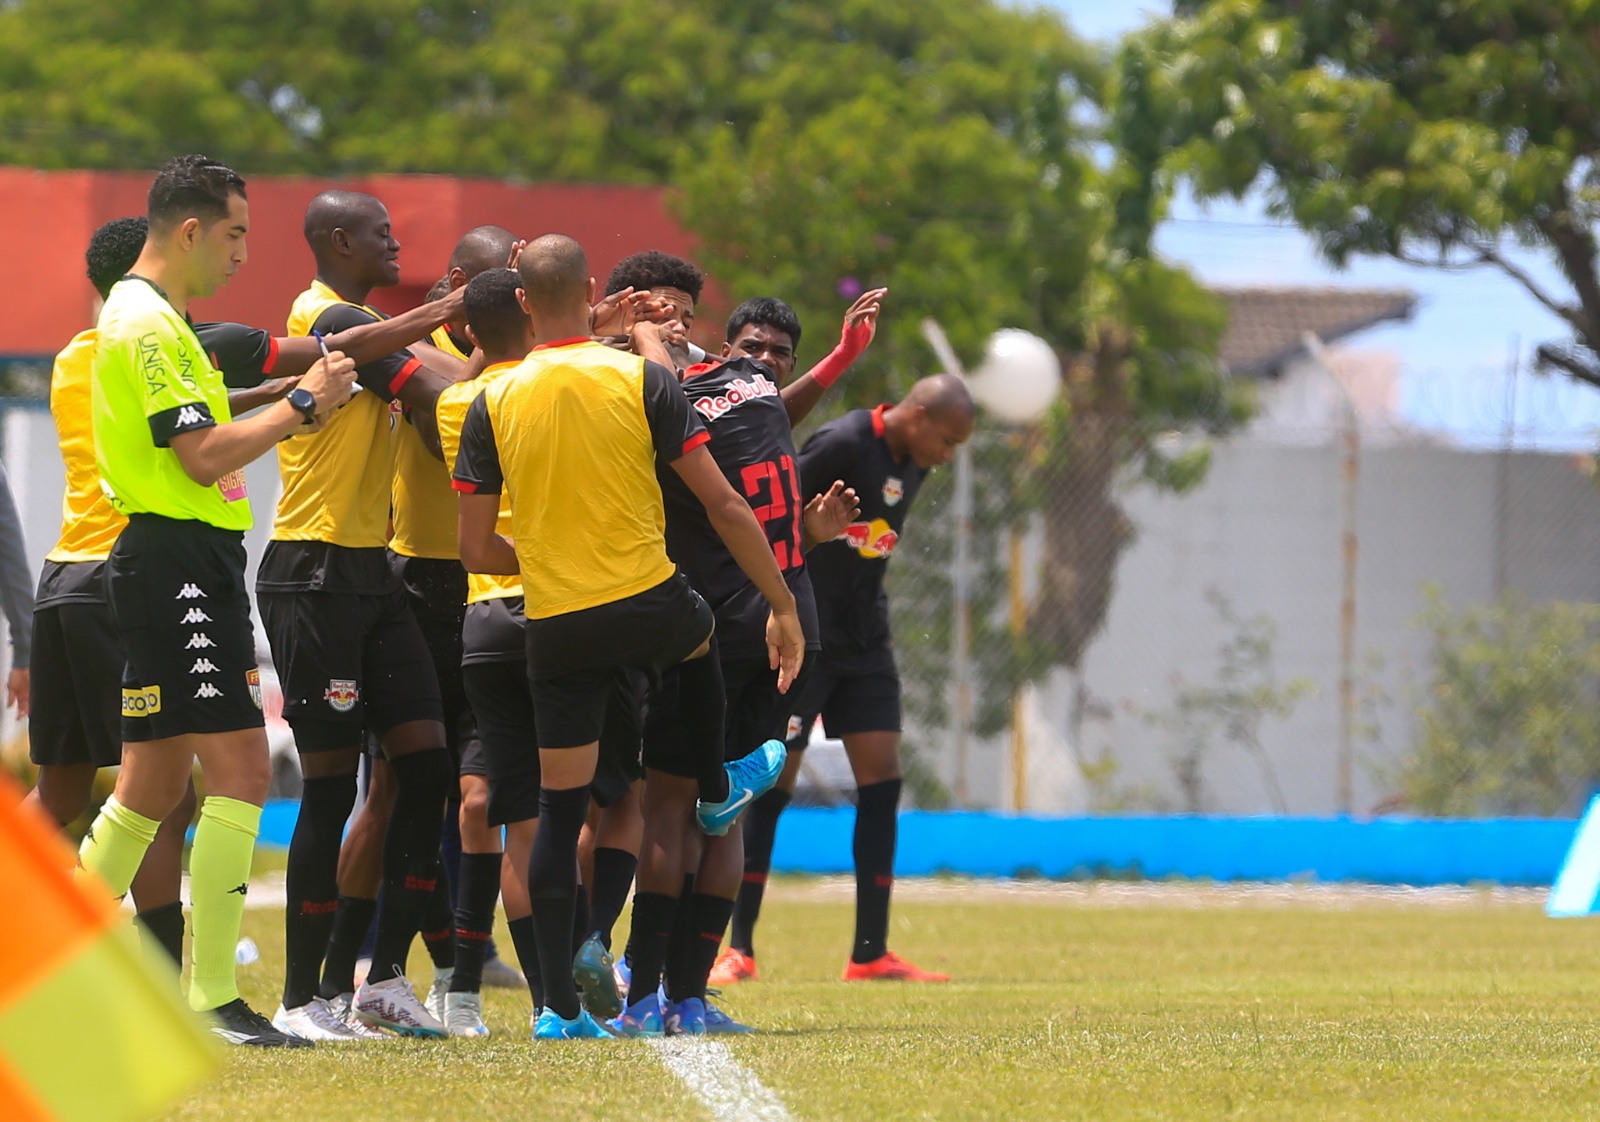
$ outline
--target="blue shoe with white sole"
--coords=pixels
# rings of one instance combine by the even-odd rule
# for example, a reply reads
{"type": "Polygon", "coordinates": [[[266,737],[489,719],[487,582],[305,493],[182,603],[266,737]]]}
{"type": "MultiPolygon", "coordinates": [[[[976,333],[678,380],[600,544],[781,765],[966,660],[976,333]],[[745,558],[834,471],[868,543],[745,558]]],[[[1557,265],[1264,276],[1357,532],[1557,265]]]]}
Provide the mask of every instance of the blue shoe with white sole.
{"type": "Polygon", "coordinates": [[[767,741],[746,756],[725,765],[728,778],[729,792],[726,798],[717,803],[697,802],[697,819],[703,833],[717,837],[724,836],[746,808],[775,785],[783,770],[787,754],[784,741],[774,739],[767,741]]]}
{"type": "Polygon", "coordinates": [[[555,1010],[547,1007],[540,1012],[533,1031],[533,1040],[561,1040],[612,1039],[614,1035],[603,1027],[586,1011],[581,1011],[578,1017],[569,1020],[561,1017],[555,1010]]]}

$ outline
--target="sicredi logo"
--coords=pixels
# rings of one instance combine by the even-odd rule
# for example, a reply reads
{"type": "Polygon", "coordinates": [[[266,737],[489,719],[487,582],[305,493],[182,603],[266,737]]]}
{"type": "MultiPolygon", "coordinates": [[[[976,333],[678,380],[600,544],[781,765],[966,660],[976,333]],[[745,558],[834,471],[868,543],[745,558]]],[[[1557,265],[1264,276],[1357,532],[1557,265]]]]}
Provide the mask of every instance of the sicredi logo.
{"type": "Polygon", "coordinates": [[[159,685],[142,688],[123,688],[122,693],[122,717],[139,717],[152,715],[161,712],[161,693],[159,685]]]}

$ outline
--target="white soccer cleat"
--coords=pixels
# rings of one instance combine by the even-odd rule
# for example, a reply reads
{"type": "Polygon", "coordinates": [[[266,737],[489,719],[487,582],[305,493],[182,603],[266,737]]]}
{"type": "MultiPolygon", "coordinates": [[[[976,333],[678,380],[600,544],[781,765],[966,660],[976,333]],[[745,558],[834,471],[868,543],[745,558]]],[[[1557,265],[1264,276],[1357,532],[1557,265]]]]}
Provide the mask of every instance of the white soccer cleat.
{"type": "Polygon", "coordinates": [[[453,967],[436,968],[429,994],[424,1003],[429,1012],[443,1024],[445,1018],[445,1000],[454,971],[453,967]]]}
{"type": "Polygon", "coordinates": [[[335,1008],[325,999],[314,997],[309,1003],[292,1009],[287,1009],[280,1005],[272,1020],[273,1026],[281,1032],[311,1041],[340,1043],[363,1039],[343,1019],[335,1008]]]}
{"type": "Polygon", "coordinates": [[[491,1034],[482,1017],[481,995],[474,993],[461,992],[445,994],[445,1015],[443,1019],[447,1029],[452,1037],[469,1037],[480,1038],[487,1037],[491,1034]]]}
{"type": "Polygon", "coordinates": [[[332,1011],[352,1032],[356,1038],[366,1040],[379,1040],[388,1039],[390,1034],[368,1026],[359,1019],[353,1007],[354,993],[344,993],[328,1002],[332,1011]]]}
{"type": "Polygon", "coordinates": [[[359,1019],[370,1027],[387,1029],[402,1035],[430,1038],[445,1038],[448,1033],[443,1023],[433,1015],[416,995],[412,984],[402,975],[379,983],[365,982],[355,992],[353,1007],[359,1019]]]}

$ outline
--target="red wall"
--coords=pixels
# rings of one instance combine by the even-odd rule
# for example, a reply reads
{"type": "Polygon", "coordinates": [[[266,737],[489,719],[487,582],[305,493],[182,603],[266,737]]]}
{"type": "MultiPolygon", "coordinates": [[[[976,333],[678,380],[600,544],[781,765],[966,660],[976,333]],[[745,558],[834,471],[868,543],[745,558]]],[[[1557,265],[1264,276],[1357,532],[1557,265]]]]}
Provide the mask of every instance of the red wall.
{"type": "MultiPolygon", "coordinates": [[[[551,231],[568,234],[586,246],[593,274],[602,282],[619,259],[648,248],[690,257],[693,243],[666,211],[661,189],[611,185],[555,184],[516,186],[496,181],[433,176],[382,175],[347,180],[259,177],[249,179],[251,222],[248,263],[218,295],[194,304],[195,318],[239,321],[281,332],[291,303],[313,275],[313,261],[300,233],[305,206],[317,192],[334,187],[369,192],[386,202],[400,244],[401,286],[374,294],[374,304],[391,312],[414,306],[441,275],[457,237],[474,226],[493,222],[529,239],[551,231]]],[[[83,254],[94,228],[114,218],[143,214],[150,173],[49,172],[0,167],[0,243],[12,265],[0,278],[0,357],[51,357],[78,331],[92,324],[98,298],[85,277],[83,254]]]]}

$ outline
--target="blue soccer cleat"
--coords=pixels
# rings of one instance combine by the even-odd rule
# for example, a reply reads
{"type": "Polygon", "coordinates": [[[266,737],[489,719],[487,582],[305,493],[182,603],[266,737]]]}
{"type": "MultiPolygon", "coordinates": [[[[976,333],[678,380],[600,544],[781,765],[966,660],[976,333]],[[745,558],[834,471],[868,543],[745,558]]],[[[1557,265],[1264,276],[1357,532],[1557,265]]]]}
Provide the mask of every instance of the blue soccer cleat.
{"type": "Polygon", "coordinates": [[[612,956],[601,943],[599,932],[594,932],[586,939],[575,956],[573,967],[573,978],[580,992],[584,1007],[591,1013],[602,1020],[608,1020],[621,1014],[625,1008],[617,987],[612,956]]]}
{"type": "Polygon", "coordinates": [[[738,1022],[717,1007],[708,997],[705,1003],[705,1011],[704,1022],[706,1035],[753,1035],[757,1030],[753,1027],[738,1022]]]}
{"type": "Polygon", "coordinates": [[[581,1011],[578,1017],[569,1020],[562,1017],[554,1010],[546,1006],[539,1014],[532,1033],[534,1040],[565,1040],[610,1039],[615,1035],[600,1025],[587,1011],[581,1011]]]}
{"type": "Polygon", "coordinates": [[[618,1036],[633,1038],[661,1037],[666,1034],[662,1000],[655,993],[651,993],[631,1006],[610,1023],[611,1030],[618,1036]]]}
{"type": "Polygon", "coordinates": [[[669,1036],[703,1036],[707,1034],[707,1011],[705,1001],[697,998],[687,998],[683,1002],[668,1006],[665,1019],[665,1033],[669,1036]]]}
{"type": "Polygon", "coordinates": [[[724,836],[746,807],[774,786],[782,772],[787,754],[784,742],[775,739],[768,741],[741,759],[725,764],[730,791],[725,799],[718,803],[697,802],[697,818],[702,832],[710,836],[724,836]]]}

